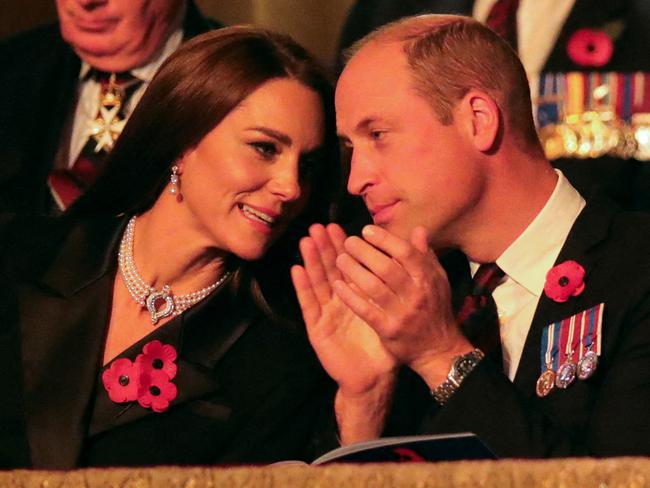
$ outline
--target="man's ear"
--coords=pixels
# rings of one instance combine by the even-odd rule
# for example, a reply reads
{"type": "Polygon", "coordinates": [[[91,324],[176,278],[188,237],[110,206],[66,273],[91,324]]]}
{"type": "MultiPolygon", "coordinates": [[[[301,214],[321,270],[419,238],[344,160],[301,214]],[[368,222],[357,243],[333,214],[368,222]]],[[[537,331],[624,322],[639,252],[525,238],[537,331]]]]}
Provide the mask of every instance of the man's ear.
{"type": "Polygon", "coordinates": [[[499,108],[492,97],[483,92],[475,90],[470,90],[462,99],[459,107],[468,133],[472,142],[477,149],[482,152],[489,152],[495,148],[502,121],[501,114],[499,108]]]}

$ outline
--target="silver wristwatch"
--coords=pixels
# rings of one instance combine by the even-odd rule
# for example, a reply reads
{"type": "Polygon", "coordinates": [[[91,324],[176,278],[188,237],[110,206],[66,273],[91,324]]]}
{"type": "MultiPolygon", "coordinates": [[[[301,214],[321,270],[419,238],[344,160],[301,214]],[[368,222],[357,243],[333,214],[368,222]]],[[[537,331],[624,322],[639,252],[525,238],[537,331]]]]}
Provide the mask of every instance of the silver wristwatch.
{"type": "Polygon", "coordinates": [[[465,378],[476,366],[484,357],[484,353],[479,349],[476,349],[466,354],[455,357],[451,368],[445,381],[430,392],[438,404],[444,405],[455,392],[465,378]]]}

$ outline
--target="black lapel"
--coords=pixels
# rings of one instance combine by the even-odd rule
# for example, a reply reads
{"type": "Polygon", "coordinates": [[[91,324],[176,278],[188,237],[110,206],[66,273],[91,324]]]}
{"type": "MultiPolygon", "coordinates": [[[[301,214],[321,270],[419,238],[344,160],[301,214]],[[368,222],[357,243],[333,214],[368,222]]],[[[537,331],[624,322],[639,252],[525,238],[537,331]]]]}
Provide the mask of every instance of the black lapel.
{"type": "MultiPolygon", "coordinates": [[[[529,332],[526,339],[519,366],[514,380],[515,384],[524,395],[529,396],[534,393],[534,385],[541,372],[541,365],[540,354],[542,329],[549,324],[571,316],[596,304],[589,302],[589,293],[584,293],[577,297],[570,298],[567,302],[559,303],[553,301],[542,292],[529,332]]],[[[570,260],[576,260],[585,270],[585,285],[589,287],[589,278],[598,265],[596,251],[599,244],[606,240],[616,209],[604,201],[596,200],[587,203],[576,221],[557,259],[555,264],[570,260]]]]}
{"type": "Polygon", "coordinates": [[[47,267],[41,277],[20,284],[17,291],[21,319],[25,398],[25,408],[32,459],[35,466],[68,468],[75,466],[85,433],[85,423],[103,346],[105,330],[110,311],[117,245],[123,227],[118,219],[84,222],[71,228],[64,241],[61,251],[47,267]]]}
{"type": "MultiPolygon", "coordinates": [[[[169,408],[174,408],[187,402],[217,392],[219,388],[214,372],[217,364],[248,328],[257,313],[256,308],[246,298],[247,292],[234,293],[228,286],[205,301],[200,303],[182,315],[158,328],[115,358],[127,358],[134,360],[142,351],[144,345],[153,340],[159,340],[163,343],[173,345],[178,351],[178,372],[173,381],[177,387],[178,395],[169,408]]],[[[102,386],[97,387],[95,410],[90,431],[92,435],[153,415],[158,415],[150,409],[141,407],[137,402],[118,404],[111,401],[102,386]]],[[[97,381],[101,385],[101,371],[97,381]]],[[[111,365],[112,360],[102,371],[111,365]]]]}

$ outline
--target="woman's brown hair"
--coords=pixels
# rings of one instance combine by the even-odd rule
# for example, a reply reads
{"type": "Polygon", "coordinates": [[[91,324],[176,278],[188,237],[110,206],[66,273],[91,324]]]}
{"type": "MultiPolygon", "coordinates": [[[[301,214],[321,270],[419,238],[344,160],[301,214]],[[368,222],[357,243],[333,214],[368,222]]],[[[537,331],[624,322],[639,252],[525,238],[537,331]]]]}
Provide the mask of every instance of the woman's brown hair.
{"type": "Polygon", "coordinates": [[[333,88],[325,72],[309,53],[287,36],[260,28],[237,26],[216,30],[196,37],[181,46],[159,69],[115,145],[104,171],[97,181],[69,210],[66,218],[141,214],[151,207],[168,183],[171,167],[177,159],[200,142],[204,136],[220,123],[227,114],[264,83],[272,79],[285,78],[296,80],[315,91],[321,98],[325,114],[325,137],[320,162],[310,171],[309,180],[318,183],[311,185],[310,198],[306,209],[268,253],[262,265],[252,266],[277,279],[280,268],[288,276],[287,262],[297,257],[297,242],[311,222],[328,220],[334,195],[340,188],[340,172],[333,103],[333,88]]]}

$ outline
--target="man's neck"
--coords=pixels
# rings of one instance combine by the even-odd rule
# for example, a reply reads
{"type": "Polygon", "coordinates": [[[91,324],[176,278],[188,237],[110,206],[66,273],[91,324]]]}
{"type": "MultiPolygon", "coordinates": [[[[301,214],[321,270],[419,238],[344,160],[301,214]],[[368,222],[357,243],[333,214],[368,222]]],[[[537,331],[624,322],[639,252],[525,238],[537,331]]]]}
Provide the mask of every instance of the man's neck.
{"type": "Polygon", "coordinates": [[[495,261],[508,247],[531,223],[549,200],[557,183],[558,176],[548,162],[541,158],[538,160],[510,161],[498,166],[491,176],[481,206],[481,210],[474,216],[474,222],[466,227],[470,229],[465,235],[460,247],[471,260],[479,263],[495,261]]]}

